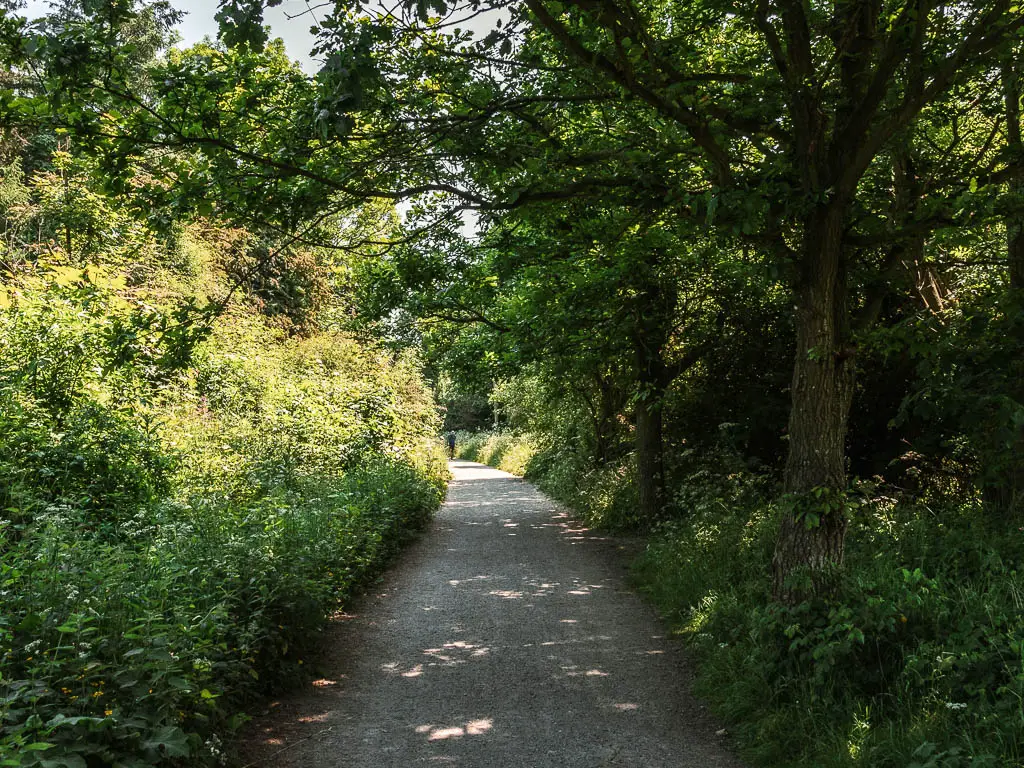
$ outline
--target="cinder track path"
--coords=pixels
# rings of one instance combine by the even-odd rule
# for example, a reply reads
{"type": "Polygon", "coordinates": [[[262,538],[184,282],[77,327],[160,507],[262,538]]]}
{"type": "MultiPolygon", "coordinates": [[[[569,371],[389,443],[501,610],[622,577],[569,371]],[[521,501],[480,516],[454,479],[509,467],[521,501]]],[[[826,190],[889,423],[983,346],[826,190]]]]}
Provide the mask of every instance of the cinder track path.
{"type": "Polygon", "coordinates": [[[355,615],[336,622],[329,635],[323,678],[292,698],[279,702],[250,728],[249,765],[315,768],[402,768],[417,766],[458,766],[462,768],[595,768],[599,766],[739,768],[743,765],[724,748],[712,722],[689,695],[689,672],[650,607],[623,585],[625,559],[614,543],[575,526],[567,514],[525,481],[482,465],[459,461],[450,464],[454,475],[448,498],[428,532],[413,545],[355,615]]]}

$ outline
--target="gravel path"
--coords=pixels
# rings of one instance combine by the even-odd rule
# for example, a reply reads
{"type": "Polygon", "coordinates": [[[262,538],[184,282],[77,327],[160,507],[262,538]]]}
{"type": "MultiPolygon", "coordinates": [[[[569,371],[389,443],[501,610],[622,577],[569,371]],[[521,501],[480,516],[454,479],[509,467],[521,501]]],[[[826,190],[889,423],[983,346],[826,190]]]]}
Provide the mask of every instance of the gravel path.
{"type": "Polygon", "coordinates": [[[651,609],[623,585],[625,557],[616,544],[575,526],[568,516],[526,481],[476,463],[452,462],[454,479],[446,502],[429,531],[405,555],[354,616],[344,617],[330,630],[323,677],[292,698],[277,703],[250,728],[250,766],[378,768],[432,765],[471,768],[596,768],[600,766],[742,768],[715,734],[715,725],[688,693],[689,672],[651,609]]]}

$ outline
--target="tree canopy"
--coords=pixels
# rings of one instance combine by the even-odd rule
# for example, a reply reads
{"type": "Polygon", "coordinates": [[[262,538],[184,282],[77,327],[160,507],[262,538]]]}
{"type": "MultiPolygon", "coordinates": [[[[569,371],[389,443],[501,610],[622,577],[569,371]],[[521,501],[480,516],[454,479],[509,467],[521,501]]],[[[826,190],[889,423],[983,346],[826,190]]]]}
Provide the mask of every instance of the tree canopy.
{"type": "MultiPolygon", "coordinates": [[[[0,11],[0,167],[6,253],[31,262],[33,237],[82,267],[98,253],[125,259],[205,220],[244,234],[231,241],[229,299],[184,305],[172,319],[134,322],[163,339],[182,326],[181,361],[236,291],[245,291],[277,324],[298,336],[325,324],[420,352],[438,389],[451,393],[448,426],[457,428],[460,395],[477,426],[483,413],[546,436],[550,462],[596,476],[614,466],[636,492],[631,522],[651,528],[687,517],[679,502],[696,451],[772,477],[771,503],[779,512],[766,585],[775,604],[794,606],[835,593],[857,509],[880,483],[902,500],[947,495],[976,499],[990,521],[1019,515],[1024,497],[1024,396],[1020,384],[1020,321],[1024,282],[1024,151],[1021,138],[1022,8],[1012,0],[940,3],[935,0],[696,0],[404,0],[385,6],[360,0],[334,0],[318,7],[316,74],[305,75],[263,25],[264,0],[225,0],[218,5],[219,38],[179,50],[167,36],[180,16],[168,2],[63,2],[45,19],[25,20],[10,3],[0,11]]],[[[170,370],[179,358],[150,350],[170,370]]]]}

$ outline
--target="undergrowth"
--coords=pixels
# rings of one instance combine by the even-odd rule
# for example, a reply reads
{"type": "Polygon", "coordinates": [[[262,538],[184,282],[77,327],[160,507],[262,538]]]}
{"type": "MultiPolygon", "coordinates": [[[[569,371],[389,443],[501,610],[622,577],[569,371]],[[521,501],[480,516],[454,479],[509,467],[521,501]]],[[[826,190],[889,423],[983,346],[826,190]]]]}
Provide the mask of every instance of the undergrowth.
{"type": "Polygon", "coordinates": [[[458,434],[457,449],[460,458],[484,463],[510,473],[525,476],[554,498],[586,517],[590,524],[614,530],[635,527],[640,523],[636,513],[636,492],[633,484],[634,470],[629,460],[597,467],[570,442],[547,440],[533,435],[508,432],[463,432],[458,434]]]}
{"type": "MultiPolygon", "coordinates": [[[[698,663],[697,691],[727,723],[744,755],[755,764],[777,768],[967,768],[1024,766],[1024,532],[1019,522],[987,516],[975,502],[928,504],[899,501],[876,488],[866,495],[854,516],[842,578],[832,597],[789,607],[770,601],[767,576],[782,512],[773,478],[752,472],[727,451],[713,456],[684,453],[676,459],[668,519],[653,532],[643,555],[633,565],[633,579],[694,653],[698,663]]],[[[628,523],[632,492],[629,466],[589,470],[567,450],[560,454],[531,437],[481,434],[463,440],[464,457],[491,463],[512,472],[520,468],[593,524],[612,526],[628,523]],[[507,455],[531,457],[509,462],[507,455]]]]}
{"type": "Polygon", "coordinates": [[[536,454],[536,448],[533,439],[529,436],[498,432],[458,432],[456,446],[458,457],[468,461],[483,463],[512,474],[524,475],[530,462],[536,454]]]}
{"type": "Polygon", "coordinates": [[[337,333],[290,339],[243,307],[233,307],[204,334],[178,339],[153,327],[175,328],[166,308],[115,281],[106,287],[80,269],[34,270],[18,282],[13,304],[0,314],[0,765],[49,768],[224,764],[231,735],[259,697],[300,676],[313,634],[345,599],[379,572],[386,559],[428,519],[440,501],[448,474],[432,437],[439,424],[414,359],[395,358],[337,333]]]}
{"type": "Polygon", "coordinates": [[[753,761],[765,766],[851,766],[935,768],[1024,765],[1024,612],[1024,580],[1019,569],[1024,539],[1016,526],[995,525],[981,531],[977,512],[950,505],[933,508],[876,496],[863,504],[852,523],[845,569],[832,597],[787,607],[770,601],[766,585],[780,513],[770,502],[767,479],[740,472],[726,476],[698,471],[676,489],[680,518],[663,526],[634,567],[635,580],[696,652],[700,665],[697,689],[732,726],[742,746],[753,761]]]}

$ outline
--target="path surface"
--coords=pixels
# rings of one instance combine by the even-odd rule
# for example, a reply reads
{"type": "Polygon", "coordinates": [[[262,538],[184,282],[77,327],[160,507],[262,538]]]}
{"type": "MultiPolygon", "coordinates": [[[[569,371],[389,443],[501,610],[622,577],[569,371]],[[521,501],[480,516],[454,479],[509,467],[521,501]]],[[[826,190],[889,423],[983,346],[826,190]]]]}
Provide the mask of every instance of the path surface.
{"type": "Polygon", "coordinates": [[[295,697],[275,704],[270,714],[253,723],[251,765],[315,768],[394,768],[425,765],[470,768],[596,768],[600,766],[739,768],[743,765],[726,751],[713,723],[687,692],[689,672],[649,607],[623,586],[625,559],[614,543],[574,526],[570,518],[525,481],[478,464],[453,461],[454,483],[434,524],[360,608],[359,614],[339,621],[331,631],[325,677],[295,697]]]}

